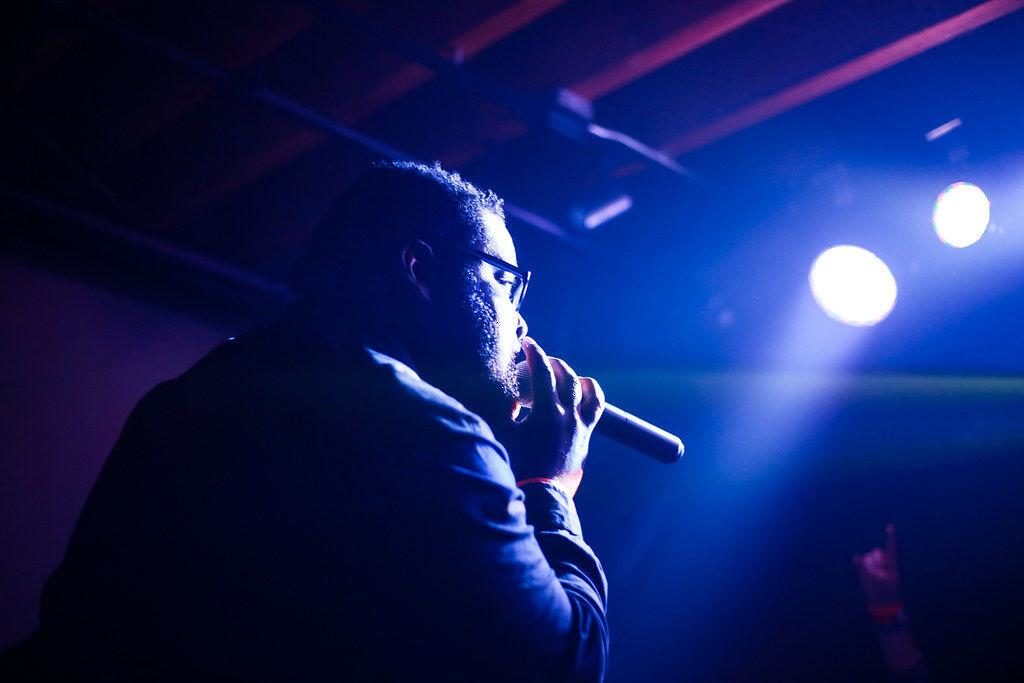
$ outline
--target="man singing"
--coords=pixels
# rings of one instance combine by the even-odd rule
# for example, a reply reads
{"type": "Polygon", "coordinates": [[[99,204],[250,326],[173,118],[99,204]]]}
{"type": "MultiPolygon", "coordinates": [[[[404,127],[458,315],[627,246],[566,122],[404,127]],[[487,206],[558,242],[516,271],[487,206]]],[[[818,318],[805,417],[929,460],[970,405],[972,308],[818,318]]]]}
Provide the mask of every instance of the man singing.
{"type": "Polygon", "coordinates": [[[135,407],[88,500],[62,563],[43,591],[40,629],[6,659],[26,677],[80,680],[252,680],[601,681],[607,661],[606,582],[599,561],[584,542],[573,502],[593,429],[604,407],[601,389],[531,341],[519,310],[530,276],[518,264],[500,200],[437,166],[385,162],[372,167],[325,215],[292,278],[298,301],[280,322],[222,344],[182,376],[157,386],[135,407]],[[515,357],[521,350],[528,364],[535,402],[524,420],[519,412],[515,357]]]}

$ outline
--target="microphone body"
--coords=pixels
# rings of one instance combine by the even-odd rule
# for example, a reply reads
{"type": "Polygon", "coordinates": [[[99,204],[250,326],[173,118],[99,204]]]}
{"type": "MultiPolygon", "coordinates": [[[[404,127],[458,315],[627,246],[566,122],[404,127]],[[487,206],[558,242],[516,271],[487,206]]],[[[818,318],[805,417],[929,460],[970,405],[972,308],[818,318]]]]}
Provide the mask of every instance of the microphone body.
{"type": "MultiPolygon", "coordinates": [[[[595,432],[666,464],[671,464],[680,460],[684,452],[684,446],[680,438],[648,422],[613,405],[606,403],[602,414],[594,428],[595,432]]],[[[525,361],[518,364],[517,371],[520,397],[519,401],[525,407],[530,408],[533,402],[532,381],[525,361]]]]}
{"type": "Polygon", "coordinates": [[[602,414],[595,428],[595,432],[664,463],[671,464],[680,460],[684,453],[684,445],[679,437],[613,405],[606,403],[602,414]]]}

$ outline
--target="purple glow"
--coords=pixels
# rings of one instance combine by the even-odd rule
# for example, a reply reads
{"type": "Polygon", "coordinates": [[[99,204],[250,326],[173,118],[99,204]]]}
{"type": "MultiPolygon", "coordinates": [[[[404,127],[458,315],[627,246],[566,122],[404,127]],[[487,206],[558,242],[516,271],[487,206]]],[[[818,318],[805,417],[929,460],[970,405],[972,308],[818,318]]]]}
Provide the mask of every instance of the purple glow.
{"type": "Polygon", "coordinates": [[[582,224],[588,229],[594,229],[627,211],[633,206],[633,201],[630,195],[622,195],[603,205],[585,216],[582,224]]]}

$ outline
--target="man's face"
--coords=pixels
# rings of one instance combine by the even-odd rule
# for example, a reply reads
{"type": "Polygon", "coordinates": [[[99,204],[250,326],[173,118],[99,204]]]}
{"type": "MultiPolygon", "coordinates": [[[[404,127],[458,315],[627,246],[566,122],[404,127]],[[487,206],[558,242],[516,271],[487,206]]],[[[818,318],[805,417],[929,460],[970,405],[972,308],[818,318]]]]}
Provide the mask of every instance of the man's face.
{"type": "MultiPolygon", "coordinates": [[[[510,300],[511,284],[509,276],[492,265],[467,255],[454,305],[435,323],[451,327],[443,336],[447,338],[452,355],[449,359],[457,372],[447,378],[449,386],[440,387],[496,427],[511,416],[511,404],[517,396],[515,360],[521,349],[521,341],[528,328],[510,300]]],[[[482,211],[480,237],[468,246],[515,265],[517,261],[514,244],[502,218],[491,211],[482,211]]]]}

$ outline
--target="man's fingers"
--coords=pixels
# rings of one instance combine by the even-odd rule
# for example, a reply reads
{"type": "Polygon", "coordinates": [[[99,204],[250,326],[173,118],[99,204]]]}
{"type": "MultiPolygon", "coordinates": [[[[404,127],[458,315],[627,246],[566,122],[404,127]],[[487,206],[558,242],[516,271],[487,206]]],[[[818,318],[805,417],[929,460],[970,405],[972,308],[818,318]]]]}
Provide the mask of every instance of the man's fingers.
{"type": "Polygon", "coordinates": [[[581,377],[580,381],[582,392],[582,399],[579,406],[579,412],[582,420],[588,426],[592,426],[599,420],[604,409],[605,401],[604,393],[597,381],[590,377],[581,377]]]}
{"type": "Polygon", "coordinates": [[[591,426],[595,424],[604,410],[605,400],[603,391],[595,379],[587,377],[580,378],[566,362],[556,357],[549,357],[531,337],[524,337],[523,348],[531,376],[533,389],[534,411],[546,411],[557,403],[563,406],[566,414],[578,414],[586,425],[591,426]]]}
{"type": "Polygon", "coordinates": [[[861,556],[858,568],[868,576],[877,575],[880,571],[880,560],[879,556],[881,551],[878,549],[874,549],[861,556]]]}
{"type": "Polygon", "coordinates": [[[885,531],[886,535],[885,548],[886,554],[891,561],[895,561],[897,554],[897,545],[896,532],[894,524],[890,523],[886,525],[885,531]]]}
{"type": "Polygon", "coordinates": [[[538,411],[548,410],[556,403],[556,380],[549,360],[546,354],[531,337],[523,337],[523,348],[531,377],[533,396],[533,410],[538,411]]]}
{"type": "Polygon", "coordinates": [[[582,398],[582,391],[579,378],[569,365],[557,357],[549,357],[550,363],[556,379],[556,390],[560,401],[567,413],[574,413],[579,405],[582,398]]]}

